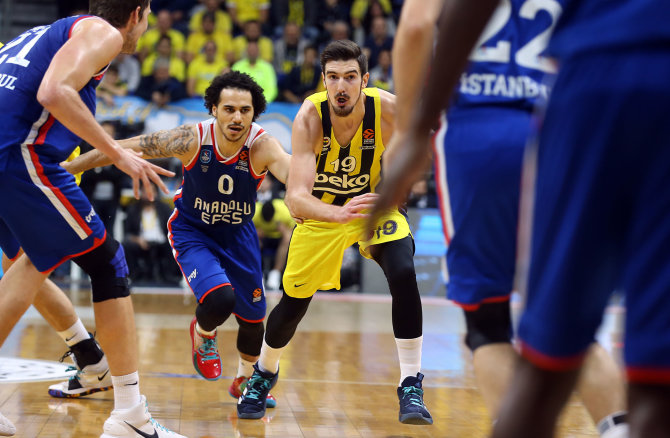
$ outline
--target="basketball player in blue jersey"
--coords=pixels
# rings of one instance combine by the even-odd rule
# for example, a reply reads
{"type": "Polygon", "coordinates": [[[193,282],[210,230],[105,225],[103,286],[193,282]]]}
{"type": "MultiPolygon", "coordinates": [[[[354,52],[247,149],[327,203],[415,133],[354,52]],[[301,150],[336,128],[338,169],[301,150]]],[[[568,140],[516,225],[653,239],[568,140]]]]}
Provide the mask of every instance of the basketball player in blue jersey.
{"type": "MultiPolygon", "coordinates": [[[[193,365],[204,379],[215,380],[221,376],[221,362],[216,343],[216,329],[234,313],[239,326],[237,344],[240,357],[237,376],[228,392],[237,399],[253,371],[252,367],[260,353],[264,331],[263,322],[266,312],[265,296],[263,290],[260,248],[255,227],[252,221],[255,210],[256,192],[268,170],[281,182],[286,182],[290,158],[279,142],[254,121],[265,110],[266,104],[262,89],[249,75],[238,72],[229,72],[213,79],[205,94],[205,106],[214,118],[194,125],[187,125],[122,141],[120,145],[139,151],[145,158],[178,157],[184,166],[183,183],[174,196],[175,209],[168,223],[168,236],[175,257],[189,286],[198,300],[195,317],[190,326],[193,365]]],[[[98,151],[92,151],[74,160],[68,170],[76,172],[108,164],[105,156],[98,151]]],[[[276,403],[272,396],[266,394],[268,406],[273,408],[276,403]]]]}
{"type": "Polygon", "coordinates": [[[372,234],[367,234],[363,227],[366,209],[371,207],[376,196],[374,192],[381,179],[381,156],[393,130],[395,100],[392,94],[373,88],[366,88],[368,79],[367,59],[355,42],[344,40],[330,43],[320,56],[326,92],[316,93],[305,100],[293,124],[291,169],[285,202],[293,216],[304,221],[295,228],[291,239],[283,282],[285,292],[268,318],[267,329],[260,358],[253,375],[238,405],[238,418],[256,419],[263,417],[265,410],[265,396],[277,380],[280,356],[294,334],[316,290],[340,289],[340,267],[344,250],[358,241],[364,257],[374,259],[382,268],[387,278],[392,297],[392,320],[400,364],[400,376],[397,392],[400,406],[399,421],[410,424],[432,424],[432,418],[424,405],[421,372],[422,310],[413,261],[413,240],[406,217],[395,208],[387,210],[372,234]]]}
{"type": "MultiPolygon", "coordinates": [[[[513,330],[510,315],[510,295],[513,288],[522,157],[531,122],[531,113],[537,99],[546,97],[547,89],[542,76],[553,74],[554,67],[545,57],[526,57],[529,44],[551,29],[562,9],[561,3],[552,0],[539,3],[533,0],[507,1],[500,3],[477,48],[471,55],[469,67],[462,75],[451,105],[435,138],[435,163],[445,235],[448,243],[447,260],[449,274],[448,297],[463,309],[466,323],[466,344],[472,351],[475,374],[480,391],[492,417],[496,418],[504,392],[510,380],[517,355],[511,343],[513,330]]],[[[401,77],[393,82],[403,85],[396,91],[403,102],[397,111],[398,135],[388,149],[407,147],[406,131],[420,93],[416,93],[432,49],[432,36],[440,8],[433,7],[431,14],[424,2],[410,0],[404,4],[394,56],[394,74],[401,77]],[[422,46],[402,47],[403,40],[426,41],[422,46]]],[[[624,421],[625,392],[618,367],[611,357],[599,344],[594,344],[578,389],[584,403],[603,437],[624,436],[628,431],[624,421]]],[[[544,45],[531,47],[540,54],[547,44],[544,37],[544,45]]]]}
{"type": "MultiPolygon", "coordinates": [[[[78,372],[68,380],[50,386],[48,391],[51,396],[58,398],[69,398],[80,397],[107,390],[112,388],[111,378],[106,358],[99,345],[90,334],[77,315],[73,304],[64,292],[50,279],[46,279],[38,291],[32,304],[35,308],[64,341],[69,348],[61,360],[70,355],[75,364],[78,372]]],[[[5,273],[15,261],[24,253],[21,249],[12,260],[4,252],[2,256],[2,268],[5,273]]],[[[78,146],[67,160],[73,159],[81,153],[78,146]]],[[[78,185],[82,174],[76,174],[75,179],[78,185]]]]}
{"type": "MultiPolygon", "coordinates": [[[[535,187],[522,200],[521,233],[531,234],[530,243],[520,242],[520,255],[530,257],[529,273],[522,272],[522,286],[526,291],[526,308],[519,326],[522,356],[504,401],[494,431],[493,437],[552,437],[557,417],[575,384],[587,350],[602,319],[602,313],[613,288],[625,290],[627,307],[624,352],[628,381],[630,437],[666,437],[670,428],[670,347],[668,310],[670,306],[670,261],[667,213],[670,202],[670,148],[670,114],[666,108],[670,92],[666,77],[670,67],[670,4],[655,0],[624,0],[613,3],[568,0],[548,51],[559,60],[560,69],[542,121],[537,142],[528,147],[528,180],[535,179],[535,187]]],[[[407,187],[417,169],[402,164],[402,160],[423,159],[432,114],[446,104],[471,49],[497,3],[493,0],[478,3],[476,7],[467,1],[453,3],[441,22],[437,53],[423,101],[409,133],[417,140],[413,147],[398,150],[398,160],[389,171],[389,189],[407,187]]],[[[388,201],[395,196],[389,190],[388,201]]]]}
{"type": "Polygon", "coordinates": [[[182,437],[164,428],[153,420],[139,391],[136,336],[124,254],[118,242],[108,236],[101,221],[71,176],[60,165],[83,139],[111,157],[116,166],[131,175],[137,196],[141,182],[155,181],[165,190],[158,173],[171,174],[120,147],[94,119],[95,89],[106,67],[119,52],[133,53],[139,37],[147,27],[149,0],[97,0],[90,3],[90,15],[65,18],[27,31],[0,49],[0,163],[0,247],[12,259],[21,247],[25,252],[0,280],[0,342],[4,342],[14,325],[29,306],[49,273],[66,259],[73,259],[91,277],[94,308],[100,343],[106,351],[114,390],[114,410],[103,426],[103,438],[136,436],[139,430],[143,435],[166,437],[182,437]]]}

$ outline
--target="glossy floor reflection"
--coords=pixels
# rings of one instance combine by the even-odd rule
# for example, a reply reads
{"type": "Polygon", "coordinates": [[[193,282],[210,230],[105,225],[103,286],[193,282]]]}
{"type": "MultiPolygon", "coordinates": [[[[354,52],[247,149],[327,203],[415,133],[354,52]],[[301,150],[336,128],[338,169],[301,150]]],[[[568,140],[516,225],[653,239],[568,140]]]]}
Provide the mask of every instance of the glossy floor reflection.
{"type": "MultiPolygon", "coordinates": [[[[147,396],[152,414],[166,426],[192,438],[231,437],[441,437],[486,437],[491,421],[476,390],[468,352],[461,343],[463,324],[459,310],[441,299],[427,299],[424,303],[424,348],[423,371],[426,403],[434,418],[433,426],[411,426],[398,423],[396,388],[398,377],[397,361],[390,320],[390,300],[385,296],[360,294],[319,294],[313,302],[294,339],[282,357],[279,382],[272,392],[278,400],[278,407],[261,420],[237,420],[236,401],[226,392],[237,366],[235,321],[228,321],[219,332],[219,348],[222,355],[224,378],[213,383],[197,378],[192,366],[188,328],[196,304],[193,299],[174,290],[169,296],[157,291],[134,295],[139,344],[141,353],[140,370],[142,393],[147,396]]],[[[53,399],[47,393],[48,382],[0,384],[0,411],[15,423],[20,438],[96,438],[102,433],[102,424],[113,407],[113,392],[98,393],[85,399],[53,399]]],[[[57,360],[65,350],[64,344],[32,308],[22,319],[0,351],[0,357],[20,357],[34,359],[57,360]]],[[[579,400],[573,397],[562,418],[558,436],[580,438],[599,436],[579,400]]],[[[81,318],[90,330],[94,329],[89,293],[81,291],[72,294],[81,318]]],[[[616,314],[610,313],[606,320],[604,336],[608,340],[616,314]]],[[[268,299],[270,308],[278,301],[275,294],[268,299]]]]}

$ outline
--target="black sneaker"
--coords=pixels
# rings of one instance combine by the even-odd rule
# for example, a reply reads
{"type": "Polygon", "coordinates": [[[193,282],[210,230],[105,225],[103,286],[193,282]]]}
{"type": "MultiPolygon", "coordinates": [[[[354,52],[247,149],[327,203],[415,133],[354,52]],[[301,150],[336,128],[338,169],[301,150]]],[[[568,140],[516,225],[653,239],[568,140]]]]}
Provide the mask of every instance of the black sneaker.
{"type": "Polygon", "coordinates": [[[265,414],[268,393],[275,385],[278,379],[278,373],[273,374],[260,371],[257,363],[253,365],[254,371],[247,384],[242,395],[239,399],[237,404],[238,418],[243,419],[261,419],[265,414]]]}
{"type": "Polygon", "coordinates": [[[423,400],[423,395],[422,382],[424,375],[418,372],[416,377],[412,376],[406,377],[403,381],[400,387],[396,388],[399,400],[399,422],[406,424],[424,425],[433,423],[433,419],[425,406],[423,400]]]}
{"type": "Polygon", "coordinates": [[[112,382],[106,357],[91,334],[88,339],[81,341],[73,346],[61,357],[60,361],[63,362],[66,357],[70,356],[75,364],[77,373],[67,381],[62,382],[49,386],[48,392],[52,397],[59,398],[75,398],[90,395],[95,393],[112,389],[112,382]]]}

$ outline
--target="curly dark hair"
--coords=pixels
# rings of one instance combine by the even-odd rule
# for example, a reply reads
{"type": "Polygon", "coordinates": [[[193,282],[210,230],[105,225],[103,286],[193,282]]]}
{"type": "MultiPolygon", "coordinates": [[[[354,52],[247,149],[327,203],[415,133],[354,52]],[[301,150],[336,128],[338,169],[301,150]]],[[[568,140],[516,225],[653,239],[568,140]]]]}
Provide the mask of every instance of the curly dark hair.
{"type": "Polygon", "coordinates": [[[230,71],[214,78],[205,92],[204,100],[204,104],[210,115],[212,114],[212,107],[219,105],[221,92],[225,88],[231,88],[250,91],[251,95],[254,112],[253,121],[255,121],[259,115],[265,111],[267,103],[263,93],[263,89],[258,85],[252,77],[245,73],[234,71],[230,71]]]}
{"type": "Polygon", "coordinates": [[[89,13],[103,18],[113,26],[120,29],[126,25],[133,11],[140,6],[139,17],[141,19],[145,10],[149,5],[150,0],[89,0],[89,13]]]}

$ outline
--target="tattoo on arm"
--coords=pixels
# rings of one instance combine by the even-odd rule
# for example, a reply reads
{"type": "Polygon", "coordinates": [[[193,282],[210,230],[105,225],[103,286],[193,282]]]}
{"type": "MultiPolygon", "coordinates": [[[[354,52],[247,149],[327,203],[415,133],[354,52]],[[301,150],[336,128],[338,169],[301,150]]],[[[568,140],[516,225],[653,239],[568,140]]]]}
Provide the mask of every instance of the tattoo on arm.
{"type": "Polygon", "coordinates": [[[165,130],[146,135],[140,136],[140,149],[146,158],[152,158],[182,156],[187,153],[195,143],[196,139],[196,135],[193,131],[191,127],[184,125],[171,130],[165,130]]]}

